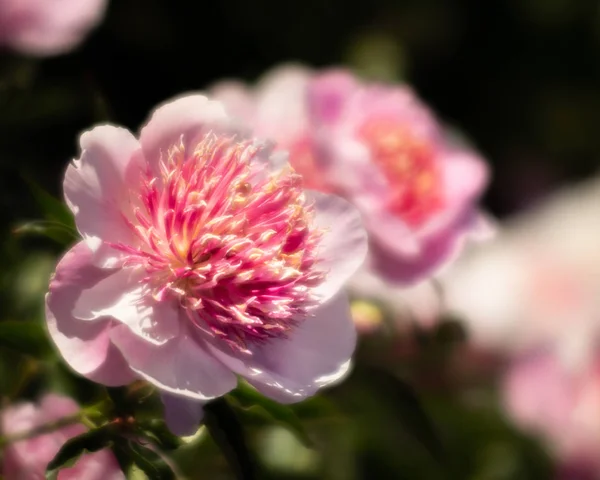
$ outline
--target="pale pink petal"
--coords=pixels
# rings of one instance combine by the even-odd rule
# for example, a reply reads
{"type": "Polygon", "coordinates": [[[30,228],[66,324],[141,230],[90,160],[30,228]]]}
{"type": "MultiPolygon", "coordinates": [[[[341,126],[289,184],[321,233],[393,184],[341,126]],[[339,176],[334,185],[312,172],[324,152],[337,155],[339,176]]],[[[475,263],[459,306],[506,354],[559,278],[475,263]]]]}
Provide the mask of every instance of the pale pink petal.
{"type": "MultiPolygon", "coordinates": [[[[130,192],[127,183],[128,178],[137,167],[139,144],[133,135],[125,129],[104,124],[84,133],[80,136],[81,157],[70,164],[65,174],[64,187],[66,202],[74,213],[77,226],[84,238],[95,237],[107,242],[132,244],[133,234],[126,224],[121,213],[128,204],[130,192]]],[[[94,244],[101,245],[97,240],[94,244]]]]}
{"type": "Polygon", "coordinates": [[[204,403],[194,399],[162,393],[161,397],[164,407],[164,412],[165,420],[169,428],[175,435],[182,436],[186,436],[193,435],[198,429],[204,414],[203,407],[204,403]]]}
{"type": "Polygon", "coordinates": [[[191,145],[203,135],[211,131],[241,135],[245,133],[245,129],[240,124],[228,116],[223,106],[220,102],[213,101],[202,95],[191,94],[167,101],[155,109],[147,123],[142,129],[140,135],[140,142],[146,159],[151,168],[156,169],[161,156],[165,154],[172,145],[179,145],[182,140],[187,145],[191,145]]]}
{"type": "MultiPolygon", "coordinates": [[[[379,236],[374,236],[369,248],[371,267],[379,273],[382,277],[391,282],[407,286],[412,285],[432,275],[456,258],[463,248],[465,243],[469,238],[470,231],[478,224],[480,218],[477,211],[466,211],[463,216],[458,218],[454,224],[435,232],[431,236],[420,239],[420,255],[403,256],[401,250],[396,250],[390,247],[389,243],[379,241],[379,236]]],[[[384,231],[385,225],[379,227],[384,231]]]]}
{"type": "Polygon", "coordinates": [[[396,256],[405,259],[416,259],[422,253],[423,248],[417,236],[405,221],[384,210],[378,210],[366,215],[365,223],[369,232],[371,233],[371,240],[382,248],[396,256]]]}
{"type": "Polygon", "coordinates": [[[148,342],[133,333],[125,326],[118,326],[110,332],[113,343],[119,348],[133,370],[145,379],[166,392],[198,400],[208,400],[224,394],[236,387],[237,380],[231,371],[205,351],[188,333],[181,331],[177,338],[171,340],[162,345],[155,345],[148,342]]]}
{"type": "MultiPolygon", "coordinates": [[[[9,444],[3,452],[2,474],[7,478],[20,479],[43,478],[43,474],[48,463],[58,451],[60,447],[67,439],[85,432],[85,428],[80,424],[73,424],[51,433],[9,444]]],[[[14,435],[29,431],[37,427],[75,413],[79,410],[78,405],[69,398],[52,394],[43,398],[40,406],[30,403],[17,403],[2,410],[0,430],[3,434],[14,435]]]]}
{"type": "Polygon", "coordinates": [[[137,335],[152,343],[162,344],[178,335],[179,331],[179,310],[176,304],[172,302],[155,302],[141,281],[146,272],[136,269],[122,268],[89,288],[83,290],[74,307],[73,314],[76,318],[83,320],[95,320],[105,317],[111,317],[125,324],[137,335]]]}
{"type": "Polygon", "coordinates": [[[105,269],[118,268],[122,266],[124,261],[127,257],[126,253],[113,247],[109,244],[104,242],[97,237],[87,238],[86,242],[92,251],[94,251],[94,256],[92,260],[92,263],[100,268],[105,269]]]}
{"type": "Polygon", "coordinates": [[[255,110],[255,103],[251,93],[244,83],[236,80],[223,80],[208,88],[210,97],[215,100],[219,101],[223,103],[228,114],[247,122],[252,121],[255,110]]]}
{"type": "Polygon", "coordinates": [[[106,319],[90,322],[83,322],[73,317],[73,310],[83,289],[90,287],[107,277],[112,272],[97,268],[90,263],[93,254],[84,242],[80,242],[67,252],[58,264],[46,298],[46,316],[49,333],[67,364],[77,372],[93,380],[110,385],[122,385],[133,381],[135,377],[118,351],[111,346],[109,335],[112,320],[106,319]]]}
{"type": "MultiPolygon", "coordinates": [[[[385,208],[386,193],[389,189],[389,184],[377,166],[373,163],[370,150],[364,143],[352,137],[347,137],[322,147],[325,154],[319,158],[319,163],[323,170],[323,174],[327,176],[329,184],[333,185],[341,191],[361,210],[368,214],[385,208]]],[[[328,132],[324,131],[321,135],[327,141],[328,132]]]]}
{"type": "Polygon", "coordinates": [[[351,318],[348,299],[343,293],[325,304],[290,333],[289,338],[278,339],[255,348],[251,357],[245,358],[236,358],[232,353],[213,344],[209,347],[216,356],[235,372],[243,376],[262,393],[282,403],[291,403],[300,401],[315,394],[318,389],[337,382],[347,374],[351,365],[350,359],[356,344],[356,332],[351,318]]]}
{"type": "Polygon", "coordinates": [[[460,150],[443,153],[443,160],[440,164],[443,172],[444,196],[446,202],[450,205],[463,205],[472,203],[475,199],[481,195],[489,180],[489,168],[485,162],[477,156],[469,152],[460,150]]]}
{"type": "Polygon", "coordinates": [[[5,43],[16,50],[26,54],[43,56],[60,54],[65,53],[77,46],[83,39],[86,34],[100,22],[106,10],[107,0],[3,0],[0,6],[0,43],[5,43]]]}
{"type": "Polygon", "coordinates": [[[356,92],[359,87],[355,79],[349,71],[339,70],[334,69],[323,74],[317,75],[313,78],[309,85],[307,98],[309,110],[314,121],[318,124],[330,125],[338,121],[351,95],[356,92]]]}
{"type": "MultiPolygon", "coordinates": [[[[46,434],[40,435],[13,443],[4,451],[2,473],[8,479],[42,479],[47,465],[67,440],[85,432],[85,427],[80,424],[72,424],[46,434]]],[[[0,430],[3,434],[13,435],[29,431],[36,427],[76,414],[81,409],[72,399],[54,394],[46,394],[38,406],[32,403],[20,403],[2,410],[0,430]]],[[[83,455],[73,467],[62,469],[58,475],[58,479],[113,480],[124,480],[125,478],[115,457],[108,449],[91,454],[83,455]]]]}
{"type": "Polygon", "coordinates": [[[362,224],[360,213],[348,202],[334,195],[328,195],[313,191],[306,192],[310,200],[314,201],[316,209],[315,226],[325,230],[319,248],[320,267],[328,272],[325,281],[314,289],[314,294],[322,301],[326,301],[337,293],[351,276],[363,264],[367,251],[367,236],[362,224]]]}
{"type": "Polygon", "coordinates": [[[576,404],[576,396],[578,391],[575,376],[569,374],[551,352],[541,352],[537,351],[518,359],[510,367],[502,383],[502,389],[504,404],[508,412],[516,421],[521,426],[539,433],[545,433],[554,436],[560,436],[562,431],[566,434],[571,422],[571,416],[576,404]]]}
{"type": "Polygon", "coordinates": [[[251,124],[254,133],[258,136],[271,139],[284,146],[306,134],[308,127],[308,115],[306,99],[307,87],[310,76],[310,71],[301,65],[287,64],[272,70],[260,79],[256,87],[255,99],[256,105],[254,116],[251,124]]]}
{"type": "Polygon", "coordinates": [[[391,120],[404,125],[418,138],[427,139],[432,143],[443,142],[443,132],[432,113],[409,86],[403,85],[392,87],[382,84],[371,84],[359,89],[348,99],[341,124],[338,128],[347,133],[356,134],[356,129],[361,127],[365,121],[376,118],[391,120]]]}

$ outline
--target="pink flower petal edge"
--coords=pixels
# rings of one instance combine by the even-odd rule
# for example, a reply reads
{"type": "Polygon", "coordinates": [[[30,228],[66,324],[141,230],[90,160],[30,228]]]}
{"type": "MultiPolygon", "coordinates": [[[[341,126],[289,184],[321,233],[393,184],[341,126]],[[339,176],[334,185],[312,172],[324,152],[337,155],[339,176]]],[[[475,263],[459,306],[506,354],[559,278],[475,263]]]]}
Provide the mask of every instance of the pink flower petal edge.
{"type": "Polygon", "coordinates": [[[89,32],[101,22],[107,6],[107,0],[3,0],[0,6],[0,44],[25,54],[37,56],[48,56],[66,53],[78,46],[89,32]]]}

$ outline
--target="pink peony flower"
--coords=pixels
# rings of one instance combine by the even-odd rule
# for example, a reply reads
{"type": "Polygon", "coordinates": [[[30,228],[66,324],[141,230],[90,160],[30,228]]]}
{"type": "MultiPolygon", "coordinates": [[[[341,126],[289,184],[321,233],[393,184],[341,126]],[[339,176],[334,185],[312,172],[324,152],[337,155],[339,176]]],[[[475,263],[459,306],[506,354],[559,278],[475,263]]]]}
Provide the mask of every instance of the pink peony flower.
{"type": "Polygon", "coordinates": [[[80,139],[82,154],[66,171],[64,193],[83,239],[60,260],[48,294],[46,313],[50,334],[69,365],[83,376],[108,385],[124,384],[141,377],[165,392],[166,416],[174,432],[189,432],[202,413],[197,404],[224,394],[236,387],[238,374],[244,377],[261,392],[281,402],[300,401],[346,374],[356,341],[347,298],[338,291],[361,264],[366,253],[366,236],[357,211],[347,202],[335,196],[303,190],[301,178],[264,144],[248,139],[218,103],[196,94],[170,101],[157,108],[137,139],[125,129],[107,125],[85,132],[80,139]]]}
{"type": "MultiPolygon", "coordinates": [[[[600,446],[600,357],[597,357],[583,369],[574,370],[560,361],[559,357],[548,351],[539,351],[517,359],[507,373],[503,385],[504,400],[507,413],[523,428],[541,437],[560,462],[571,471],[576,467],[583,471],[595,471],[594,479],[600,472],[600,462],[596,456],[600,446]]],[[[576,478],[565,476],[560,478],[576,478]]]]}
{"type": "Polygon", "coordinates": [[[83,39],[86,34],[100,22],[106,10],[107,0],[1,0],[0,5],[0,44],[29,55],[44,56],[66,53],[76,47],[83,39]]]}
{"type": "Polygon", "coordinates": [[[497,237],[492,241],[478,246],[466,254],[442,276],[446,304],[451,313],[464,320],[470,333],[471,340],[483,348],[492,348],[509,354],[550,346],[564,362],[574,368],[578,365],[585,365],[594,354],[600,334],[600,257],[598,246],[600,239],[600,226],[597,209],[600,198],[600,177],[563,189],[534,207],[504,222],[497,237]]]}
{"type": "Polygon", "coordinates": [[[325,192],[335,192],[347,198],[361,210],[369,235],[372,266],[387,279],[401,284],[414,283],[429,276],[450,260],[461,248],[466,238],[487,235],[488,229],[475,205],[487,182],[488,168],[478,155],[451,138],[409,87],[361,83],[347,71],[333,70],[317,73],[299,66],[284,66],[275,70],[260,81],[253,92],[238,81],[225,81],[212,87],[211,92],[225,103],[232,113],[244,119],[252,119],[261,133],[275,140],[290,153],[290,162],[312,188],[325,192]]]}
{"type": "MultiPolygon", "coordinates": [[[[55,431],[9,444],[4,451],[2,474],[6,480],[41,480],[45,478],[46,467],[67,440],[85,432],[85,427],[80,424],[74,424],[55,431]]],[[[10,436],[26,432],[46,424],[74,414],[79,411],[79,407],[72,399],[53,394],[48,394],[43,397],[38,405],[31,403],[16,404],[3,410],[0,415],[1,422],[0,429],[3,435],[10,436]]],[[[79,479],[94,480],[110,480],[125,479],[114,455],[108,449],[84,455],[71,467],[62,469],[58,476],[59,480],[79,479]]]]}

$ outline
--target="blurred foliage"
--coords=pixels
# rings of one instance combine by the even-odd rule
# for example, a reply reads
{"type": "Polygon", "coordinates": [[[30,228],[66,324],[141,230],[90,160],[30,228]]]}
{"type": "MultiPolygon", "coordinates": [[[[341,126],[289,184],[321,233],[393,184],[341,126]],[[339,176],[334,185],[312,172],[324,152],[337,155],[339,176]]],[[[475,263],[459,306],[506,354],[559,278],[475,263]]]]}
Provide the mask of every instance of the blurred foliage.
{"type": "Polygon", "coordinates": [[[156,418],[160,405],[153,393],[131,395],[131,390],[107,390],[77,377],[56,358],[43,326],[43,298],[56,258],[75,238],[73,225],[60,200],[62,175],[69,160],[77,154],[76,136],[96,122],[116,122],[136,131],[152,107],[172,95],[202,88],[224,76],[252,80],[277,63],[294,59],[317,67],[345,63],[366,77],[392,81],[407,80],[440,115],[463,131],[488,158],[496,174],[485,202],[491,211],[501,216],[531,202],[557,184],[594,173],[600,153],[600,61],[600,11],[596,0],[532,0],[375,0],[368,2],[341,0],[196,2],[180,0],[112,0],[106,20],[79,50],[68,55],[42,60],[20,57],[4,51],[0,56],[0,400],[5,403],[17,399],[33,399],[46,389],[66,393],[85,405],[108,404],[112,419],[136,418],[128,433],[144,441],[131,441],[112,425],[103,425],[65,445],[48,475],[52,478],[55,466],[73,461],[82,451],[110,444],[133,478],[169,478],[171,469],[158,452],[168,452],[174,466],[186,478],[235,479],[224,453],[233,451],[243,461],[238,470],[267,479],[310,479],[351,480],[365,478],[503,480],[552,478],[552,463],[537,441],[518,432],[499,412],[493,379],[500,360],[469,363],[462,331],[451,321],[432,332],[408,331],[397,337],[384,330],[363,340],[353,375],[343,384],[299,405],[282,406],[261,398],[245,385],[209,409],[211,437],[204,428],[181,444],[156,418]]]}

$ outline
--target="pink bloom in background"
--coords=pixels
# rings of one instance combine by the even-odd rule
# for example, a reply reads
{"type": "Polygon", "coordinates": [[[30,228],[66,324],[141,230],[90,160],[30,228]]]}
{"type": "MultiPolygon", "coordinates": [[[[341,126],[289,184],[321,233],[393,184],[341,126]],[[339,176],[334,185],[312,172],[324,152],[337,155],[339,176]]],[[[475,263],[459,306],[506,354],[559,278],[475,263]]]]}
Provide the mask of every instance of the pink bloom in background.
{"type": "Polygon", "coordinates": [[[303,190],[302,179],[267,145],[251,139],[229,118],[221,104],[193,94],[170,101],[157,108],[140,133],[139,139],[123,128],[107,125],[96,127],[80,136],[81,156],[66,170],[64,193],[83,238],[61,260],[49,287],[46,313],[50,334],[69,365],[83,376],[108,385],[120,385],[141,377],[165,392],[166,418],[173,430],[181,434],[194,431],[201,414],[200,404],[234,389],[240,374],[261,392],[281,402],[296,402],[314,394],[318,389],[340,379],[348,371],[356,340],[347,298],[339,290],[362,263],[366,252],[366,236],[358,212],[347,202],[335,196],[303,190]]]}
{"type": "Polygon", "coordinates": [[[547,346],[554,349],[563,361],[575,368],[586,364],[596,351],[600,332],[600,224],[598,213],[600,198],[600,179],[596,178],[582,184],[564,189],[530,210],[506,221],[496,239],[488,243],[479,245],[465,255],[442,276],[446,304],[451,313],[464,320],[472,342],[483,348],[491,348],[507,353],[516,353],[547,346]]]}
{"type": "Polygon", "coordinates": [[[574,370],[560,361],[559,357],[549,351],[533,353],[517,359],[506,374],[503,385],[504,402],[507,412],[518,425],[543,439],[548,447],[557,457],[562,466],[559,470],[559,478],[570,480],[574,478],[597,478],[600,473],[600,461],[597,454],[600,449],[600,355],[582,369],[574,370]],[[575,468],[582,477],[575,476],[575,468]]]}
{"type": "MultiPolygon", "coordinates": [[[[41,480],[45,478],[45,471],[48,464],[67,440],[85,432],[86,428],[80,424],[74,424],[52,432],[9,444],[4,450],[2,474],[6,480],[41,480]]],[[[3,409],[0,413],[1,422],[0,429],[3,435],[11,436],[25,432],[46,424],[77,413],[80,409],[72,399],[49,393],[43,397],[38,405],[31,403],[19,403],[3,409]]],[[[125,479],[114,455],[108,449],[92,453],[85,454],[71,467],[62,469],[58,476],[58,480],[110,480],[125,479]]]]}
{"type": "Polygon", "coordinates": [[[259,129],[290,152],[290,162],[298,172],[302,173],[311,187],[325,192],[333,191],[347,198],[361,210],[369,235],[372,268],[388,280],[403,284],[413,283],[428,277],[453,258],[468,236],[477,237],[489,232],[475,205],[487,183],[488,171],[484,161],[474,152],[452,140],[431,113],[408,87],[363,83],[344,70],[331,70],[319,73],[297,66],[284,66],[268,74],[252,92],[238,81],[226,81],[212,87],[211,92],[223,101],[232,113],[256,124],[259,129]]]}
{"type": "Polygon", "coordinates": [[[100,23],[106,10],[107,0],[1,0],[0,5],[0,44],[25,54],[39,56],[55,55],[65,53],[73,49],[81,42],[88,32],[100,23]]]}

